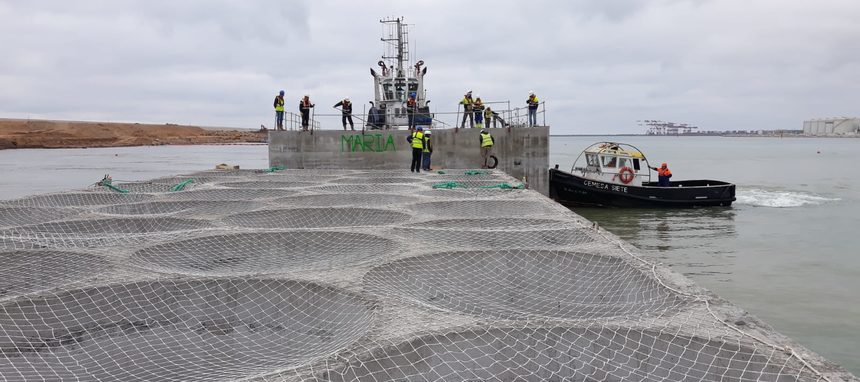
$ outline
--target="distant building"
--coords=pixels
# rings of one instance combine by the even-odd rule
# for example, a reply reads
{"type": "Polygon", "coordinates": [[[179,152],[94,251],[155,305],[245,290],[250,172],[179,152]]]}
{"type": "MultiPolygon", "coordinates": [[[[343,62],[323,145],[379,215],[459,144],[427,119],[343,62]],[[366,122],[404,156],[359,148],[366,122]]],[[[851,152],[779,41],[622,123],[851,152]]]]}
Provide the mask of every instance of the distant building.
{"type": "Polygon", "coordinates": [[[860,118],[854,118],[840,117],[838,118],[823,118],[804,121],[803,126],[803,135],[820,136],[853,135],[860,135],[860,118]]]}

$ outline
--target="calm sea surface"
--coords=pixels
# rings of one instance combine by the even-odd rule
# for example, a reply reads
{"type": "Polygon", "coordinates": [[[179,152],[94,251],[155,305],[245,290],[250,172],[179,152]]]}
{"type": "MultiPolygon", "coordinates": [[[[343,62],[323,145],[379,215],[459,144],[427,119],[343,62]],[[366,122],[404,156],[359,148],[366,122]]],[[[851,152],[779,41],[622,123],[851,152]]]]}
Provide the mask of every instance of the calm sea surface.
{"type": "MultiPolygon", "coordinates": [[[[653,163],[668,162],[675,179],[715,179],[736,182],[738,201],[730,208],[683,210],[638,210],[581,208],[574,210],[641,249],[647,254],[767,321],[780,331],[860,376],[860,211],[860,170],[856,169],[860,152],[860,139],[799,139],[688,137],[552,137],[550,164],[568,170],[582,149],[600,140],[613,140],[637,145],[653,163]]],[[[0,150],[0,200],[89,186],[108,173],[116,180],[142,180],[173,174],[210,169],[220,162],[247,168],[267,168],[267,145],[229,145],[225,146],[168,146],[96,149],[24,150],[0,150]]]]}

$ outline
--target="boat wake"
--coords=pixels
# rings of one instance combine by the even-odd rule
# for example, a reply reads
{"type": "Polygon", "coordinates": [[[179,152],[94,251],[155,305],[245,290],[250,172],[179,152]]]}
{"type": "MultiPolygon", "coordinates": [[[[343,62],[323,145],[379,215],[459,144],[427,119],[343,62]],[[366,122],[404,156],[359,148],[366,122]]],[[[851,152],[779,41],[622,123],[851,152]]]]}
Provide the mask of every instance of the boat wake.
{"type": "Polygon", "coordinates": [[[736,204],[750,205],[757,207],[787,208],[808,205],[817,205],[840,200],[839,198],[830,198],[810,193],[794,191],[778,191],[753,188],[739,188],[736,195],[736,204]]]}

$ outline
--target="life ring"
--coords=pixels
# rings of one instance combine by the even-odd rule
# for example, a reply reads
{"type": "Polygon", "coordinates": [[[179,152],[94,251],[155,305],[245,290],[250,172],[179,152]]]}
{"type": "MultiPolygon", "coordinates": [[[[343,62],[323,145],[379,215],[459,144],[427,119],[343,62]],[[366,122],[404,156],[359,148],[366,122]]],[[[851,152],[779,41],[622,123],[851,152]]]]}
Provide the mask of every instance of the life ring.
{"type": "Polygon", "coordinates": [[[620,168],[618,175],[618,179],[624,184],[628,184],[632,182],[633,181],[635,177],[635,173],[634,172],[631,168],[625,166],[620,168]]]}
{"type": "Polygon", "coordinates": [[[494,169],[497,167],[498,163],[498,159],[496,156],[492,155],[490,155],[489,158],[493,160],[491,165],[487,164],[489,165],[487,167],[490,169],[494,169]]]}

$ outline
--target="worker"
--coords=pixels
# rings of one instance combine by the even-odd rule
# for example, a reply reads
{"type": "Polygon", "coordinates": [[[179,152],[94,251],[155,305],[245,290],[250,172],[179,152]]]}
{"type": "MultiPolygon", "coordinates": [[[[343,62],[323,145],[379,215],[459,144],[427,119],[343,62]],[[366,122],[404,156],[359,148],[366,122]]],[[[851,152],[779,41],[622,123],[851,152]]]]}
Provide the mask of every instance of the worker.
{"type": "Polygon", "coordinates": [[[668,168],[667,163],[662,163],[660,168],[652,167],[652,169],[658,172],[658,186],[663,187],[670,187],[670,178],[672,177],[672,173],[668,168]]]}
{"type": "Polygon", "coordinates": [[[424,133],[425,143],[422,156],[422,161],[423,163],[422,168],[426,171],[430,171],[431,160],[431,156],[433,151],[432,132],[433,131],[427,130],[424,133]]]}
{"type": "Polygon", "coordinates": [[[410,144],[412,148],[412,153],[411,172],[420,172],[422,163],[422,155],[425,145],[425,137],[423,133],[423,128],[420,126],[418,126],[415,131],[410,134],[407,138],[407,140],[410,144]]]}
{"type": "Polygon", "coordinates": [[[372,131],[373,130],[380,129],[381,125],[380,121],[381,117],[379,114],[379,109],[375,105],[373,101],[370,101],[371,106],[368,112],[367,119],[366,123],[372,131]]]}
{"type": "Polygon", "coordinates": [[[495,128],[497,123],[495,122],[500,121],[502,127],[505,127],[505,120],[500,117],[498,113],[492,110],[491,107],[487,106],[484,112],[484,121],[485,125],[489,128],[492,121],[492,127],[495,128]]]}
{"type": "Polygon", "coordinates": [[[302,127],[303,131],[307,131],[309,126],[310,109],[315,106],[310,100],[308,94],[305,94],[301,101],[300,99],[299,109],[301,114],[302,120],[302,127]]]}
{"type": "Polygon", "coordinates": [[[273,105],[276,112],[276,130],[284,130],[283,124],[284,118],[284,105],[285,103],[284,98],[285,92],[284,90],[280,90],[279,94],[275,97],[273,105]]]}
{"type": "Polygon", "coordinates": [[[483,128],[483,118],[484,106],[482,101],[480,95],[477,95],[473,104],[473,108],[475,117],[475,127],[481,129],[483,128]]]}
{"type": "Polygon", "coordinates": [[[494,144],[494,138],[486,129],[482,129],[480,136],[480,142],[481,156],[483,161],[482,168],[483,169],[489,168],[487,162],[492,152],[492,148],[494,144]]]}
{"type": "Polygon", "coordinates": [[[346,125],[348,120],[350,127],[350,129],[354,131],[354,125],[352,117],[352,105],[350,101],[349,97],[345,97],[342,101],[339,102],[334,105],[334,108],[341,107],[342,115],[342,119],[343,129],[346,130],[346,125]]]}
{"type": "Polygon", "coordinates": [[[413,131],[415,126],[415,115],[418,106],[416,98],[416,93],[412,92],[407,100],[406,105],[406,109],[408,120],[408,127],[409,131],[413,131]]]}
{"type": "Polygon", "coordinates": [[[534,92],[535,91],[529,91],[529,95],[527,101],[528,108],[528,112],[529,126],[537,126],[537,119],[536,115],[539,104],[539,101],[534,92]]]}
{"type": "Polygon", "coordinates": [[[460,128],[464,128],[467,117],[469,118],[470,124],[470,128],[474,128],[474,121],[473,108],[472,110],[473,105],[472,92],[468,91],[464,96],[464,97],[460,102],[464,108],[464,113],[460,128]]]}

